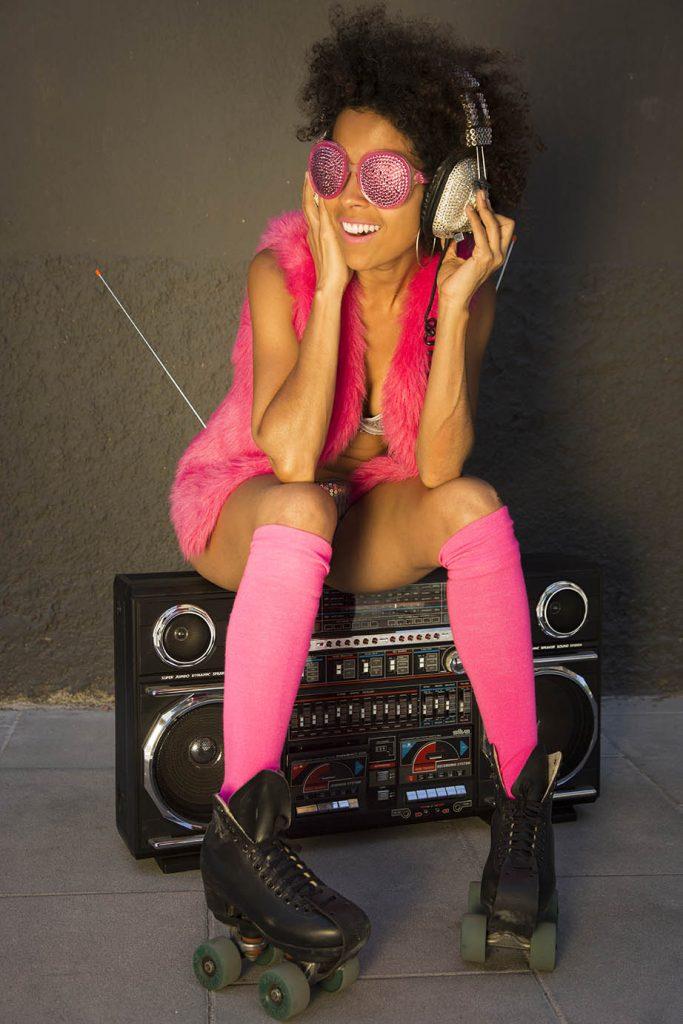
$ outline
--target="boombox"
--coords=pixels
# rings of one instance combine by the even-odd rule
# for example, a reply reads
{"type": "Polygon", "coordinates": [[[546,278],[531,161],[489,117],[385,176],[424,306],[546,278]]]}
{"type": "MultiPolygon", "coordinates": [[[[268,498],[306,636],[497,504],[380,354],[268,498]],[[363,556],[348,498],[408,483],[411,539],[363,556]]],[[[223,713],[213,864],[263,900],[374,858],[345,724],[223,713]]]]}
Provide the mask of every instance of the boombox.
{"type": "MultiPolygon", "coordinates": [[[[446,603],[446,569],[440,566],[418,582],[396,590],[354,595],[324,587],[280,763],[292,789],[291,837],[480,815],[489,819],[494,799],[491,752],[471,685],[453,643],[446,603]]],[[[215,586],[192,570],[172,573],[118,574],[114,581],[116,784],[116,819],[119,832],[135,858],[153,857],[164,872],[198,868],[200,846],[211,817],[211,799],[225,778],[222,728],[225,633],[235,593],[215,586]]],[[[539,736],[549,753],[561,749],[562,761],[553,801],[553,820],[575,819],[577,803],[595,801],[599,793],[601,578],[598,566],[569,555],[521,555],[531,614],[539,736]]]]}

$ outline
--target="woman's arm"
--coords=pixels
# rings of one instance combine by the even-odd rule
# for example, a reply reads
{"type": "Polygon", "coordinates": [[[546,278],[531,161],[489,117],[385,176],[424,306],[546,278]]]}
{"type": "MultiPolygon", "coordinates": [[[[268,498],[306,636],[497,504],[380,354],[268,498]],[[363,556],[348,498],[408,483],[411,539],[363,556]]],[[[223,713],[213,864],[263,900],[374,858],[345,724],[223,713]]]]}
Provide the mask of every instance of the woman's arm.
{"type": "Polygon", "coordinates": [[[254,441],[268,456],[275,473],[282,482],[313,480],[318,459],[323,448],[330,422],[335,394],[343,290],[335,286],[315,290],[307,325],[299,342],[292,326],[292,298],[286,287],[283,274],[274,253],[263,249],[252,261],[249,268],[248,289],[252,323],[254,396],[252,412],[252,434],[254,441]]]}
{"type": "Polygon", "coordinates": [[[475,436],[474,425],[481,367],[495,318],[496,291],[494,280],[489,277],[479,288],[468,309],[439,300],[436,337],[424,403],[421,412],[416,451],[416,457],[420,478],[430,488],[461,475],[462,469],[474,446],[475,436]]]}

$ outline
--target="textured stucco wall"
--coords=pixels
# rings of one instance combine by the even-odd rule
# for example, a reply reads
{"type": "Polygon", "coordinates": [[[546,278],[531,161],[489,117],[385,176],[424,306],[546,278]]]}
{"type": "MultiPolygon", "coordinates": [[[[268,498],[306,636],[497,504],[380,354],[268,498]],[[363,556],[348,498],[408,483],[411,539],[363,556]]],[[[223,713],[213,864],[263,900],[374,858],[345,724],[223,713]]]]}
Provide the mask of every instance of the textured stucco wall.
{"type": "MultiPolygon", "coordinates": [[[[327,7],[316,2],[184,3],[15,3],[0,11],[3,80],[2,139],[1,319],[3,330],[3,574],[1,698],[84,703],[112,698],[113,678],[111,585],[115,573],[185,569],[168,518],[167,497],[176,461],[200,426],[93,271],[97,265],[205,419],[226,392],[228,365],[249,257],[268,216],[298,205],[307,149],[293,137],[303,48],[327,31],[327,7]]],[[[466,27],[470,38],[520,53],[539,131],[549,149],[536,158],[504,281],[481,386],[477,448],[464,471],[490,479],[509,506],[523,550],[567,550],[600,559],[606,568],[604,681],[607,692],[673,691],[680,687],[677,603],[680,562],[680,420],[681,138],[680,16],[676,4],[626,2],[440,2],[395,4],[403,12],[423,11],[466,27]]]]}

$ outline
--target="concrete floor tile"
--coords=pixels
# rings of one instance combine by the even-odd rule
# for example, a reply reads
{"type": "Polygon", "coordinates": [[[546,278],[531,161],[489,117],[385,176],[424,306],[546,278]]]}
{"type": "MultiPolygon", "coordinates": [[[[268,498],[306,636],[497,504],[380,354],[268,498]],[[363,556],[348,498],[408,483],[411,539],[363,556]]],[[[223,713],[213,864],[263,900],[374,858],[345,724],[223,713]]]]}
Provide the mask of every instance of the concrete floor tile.
{"type": "Polygon", "coordinates": [[[601,705],[603,713],[607,715],[626,712],[642,714],[655,713],[666,713],[683,714],[683,693],[679,694],[667,695],[650,694],[646,695],[609,695],[602,698],[601,705]]]}
{"type": "Polygon", "coordinates": [[[16,726],[16,723],[19,716],[19,711],[11,710],[0,710],[0,759],[2,755],[16,726]]]}
{"type": "Polygon", "coordinates": [[[201,883],[198,870],[165,875],[152,859],[135,860],[116,829],[114,798],[114,772],[109,770],[82,770],[5,768],[0,761],[0,819],[4,826],[0,831],[0,890],[5,893],[133,892],[199,890],[201,883]]]}
{"type": "Polygon", "coordinates": [[[540,982],[556,1003],[565,1021],[578,1024],[678,1024],[683,1017],[683,1003],[679,987],[680,966],[681,916],[683,909],[683,878],[674,876],[641,877],[575,878],[563,880],[560,896],[558,959],[555,972],[538,975],[540,982]]]}
{"type": "MultiPolygon", "coordinates": [[[[533,974],[521,956],[499,950],[480,968],[460,961],[458,928],[469,880],[480,877],[489,844],[489,826],[477,818],[304,838],[301,854],[317,875],[367,910],[374,929],[361,957],[361,977],[348,992],[334,994],[315,989],[313,1003],[303,1017],[319,1024],[353,1017],[361,1024],[412,1022],[427,1013],[435,1023],[465,1016],[487,1024],[546,1021],[576,1024],[667,1024],[682,1017],[675,984],[682,904],[683,828],[674,800],[680,801],[679,701],[632,698],[609,703],[604,714],[600,796],[594,804],[578,805],[578,821],[555,825],[560,915],[558,966],[551,974],[533,974]]],[[[254,986],[262,969],[250,964],[238,985],[218,993],[205,993],[192,974],[192,953],[206,932],[207,918],[199,870],[164,875],[152,860],[135,861],[116,830],[114,810],[113,713],[79,709],[0,711],[0,778],[0,832],[3,1016],[14,1024],[64,1020],[72,1024],[140,1020],[265,1021],[254,986]]],[[[208,915],[209,934],[221,934],[224,928],[208,915]]]]}
{"type": "MultiPolygon", "coordinates": [[[[556,1024],[557,1019],[544,993],[531,973],[443,975],[412,977],[407,971],[396,977],[378,978],[364,975],[361,965],[361,975],[348,990],[338,993],[328,993],[314,985],[308,1008],[294,1020],[319,1024],[348,1024],[349,1020],[361,1024],[412,1024],[426,1019],[432,1024],[446,1024],[468,1020],[490,1024],[556,1024]]],[[[269,1019],[260,1005],[255,984],[263,969],[250,964],[248,970],[254,977],[254,984],[232,986],[212,994],[212,1021],[216,1024],[233,1024],[238,1020],[244,1024],[261,1024],[269,1019]]]]}
{"type": "Polygon", "coordinates": [[[683,802],[683,764],[681,760],[681,754],[677,751],[664,748],[662,753],[652,757],[639,757],[635,762],[639,771],[652,780],[670,797],[672,801],[680,807],[683,802]]]}
{"type": "Polygon", "coordinates": [[[20,710],[8,745],[1,751],[0,767],[48,768],[113,769],[115,764],[114,712],[94,709],[44,708],[20,710]]]}
{"type": "Polygon", "coordinates": [[[605,757],[622,756],[621,753],[607,735],[603,732],[600,737],[600,756],[605,757]]]}
{"type": "Polygon", "coordinates": [[[627,711],[604,716],[602,720],[602,732],[622,754],[636,761],[641,758],[654,757],[666,750],[676,750],[680,742],[681,732],[683,728],[683,716],[676,713],[632,713],[627,711]]]}
{"type": "Polygon", "coordinates": [[[209,994],[200,986],[192,970],[193,951],[206,934],[205,904],[198,894],[137,893],[108,895],[79,894],[31,897],[4,897],[0,902],[3,921],[0,931],[0,968],[3,1021],[14,1024],[55,1024],[58,1020],[74,1024],[127,1024],[144,1021],[181,1022],[185,1024],[205,1024],[209,994]]]}
{"type": "Polygon", "coordinates": [[[622,711],[605,717],[602,724],[604,734],[615,749],[629,760],[662,789],[672,802],[680,806],[683,789],[683,764],[679,755],[681,732],[683,728],[683,715],[675,712],[655,711],[644,713],[622,711]]]}

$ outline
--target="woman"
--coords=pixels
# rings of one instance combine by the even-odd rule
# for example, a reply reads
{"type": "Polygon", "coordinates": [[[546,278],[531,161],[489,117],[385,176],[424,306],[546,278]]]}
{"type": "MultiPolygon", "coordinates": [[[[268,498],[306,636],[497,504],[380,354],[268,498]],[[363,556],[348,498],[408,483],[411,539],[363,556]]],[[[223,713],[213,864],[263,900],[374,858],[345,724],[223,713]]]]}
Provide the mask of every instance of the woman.
{"type": "MultiPolygon", "coordinates": [[[[331,199],[319,196],[306,172],[300,213],[271,220],[248,271],[248,295],[232,357],[235,369],[232,391],[181,459],[171,497],[172,517],[185,558],[206,578],[236,593],[226,636],[224,715],[225,777],[202,848],[202,871],[209,908],[224,922],[240,915],[299,962],[324,962],[308,978],[324,976],[352,956],[368,939],[370,923],[361,909],[320,882],[277,834],[289,825],[291,796],[279,763],[324,584],[349,592],[381,591],[415,582],[439,565],[447,569],[446,599],[455,643],[473,687],[497,767],[497,803],[481,898],[511,924],[502,878],[511,879],[521,858],[541,880],[541,904],[555,888],[549,811],[557,766],[538,743],[529,612],[518,547],[509,513],[490,482],[461,473],[472,447],[480,369],[495,315],[495,275],[509,247],[515,221],[495,212],[482,189],[468,212],[471,236],[449,249],[440,266],[420,236],[420,212],[427,179],[462,133],[463,115],[454,67],[465,66],[481,81],[495,127],[488,172],[494,188],[511,207],[523,188],[525,146],[531,134],[519,92],[505,95],[509,80],[500,55],[456,44],[447,28],[386,18],[383,4],[348,15],[333,10],[334,36],[316,45],[301,98],[311,117],[300,138],[317,139],[323,128],[350,161],[340,192],[331,199]],[[379,150],[399,152],[413,169],[408,195],[391,208],[374,205],[359,186],[357,167],[364,154],[379,150]],[[437,326],[430,366],[420,328],[437,269],[437,326]],[[531,854],[529,828],[542,840],[531,854]]],[[[539,907],[517,907],[516,930],[530,935],[539,907]]]]}

